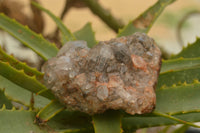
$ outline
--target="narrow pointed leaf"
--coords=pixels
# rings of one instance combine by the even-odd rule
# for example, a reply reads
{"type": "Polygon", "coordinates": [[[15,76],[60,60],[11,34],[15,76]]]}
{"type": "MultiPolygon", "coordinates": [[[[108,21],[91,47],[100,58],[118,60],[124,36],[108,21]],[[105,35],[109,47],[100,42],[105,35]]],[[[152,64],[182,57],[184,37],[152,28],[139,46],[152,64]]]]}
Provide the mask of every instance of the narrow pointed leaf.
{"type": "Polygon", "coordinates": [[[12,108],[12,104],[10,100],[5,96],[4,91],[6,89],[0,89],[0,108],[4,107],[2,106],[5,105],[7,109],[11,109],[12,108]]]}
{"type": "Polygon", "coordinates": [[[39,79],[42,78],[43,74],[35,68],[30,67],[24,63],[21,62],[16,59],[12,56],[11,56],[6,53],[0,48],[0,60],[5,62],[9,62],[10,65],[19,70],[23,69],[26,74],[32,76],[36,75],[35,76],[39,79]]]}
{"type": "Polygon", "coordinates": [[[194,124],[190,122],[177,118],[177,117],[166,114],[154,111],[153,114],[154,114],[158,116],[164,117],[178,122],[178,123],[185,124],[189,126],[196,127],[196,128],[200,128],[200,126],[194,124]]]}
{"type": "Polygon", "coordinates": [[[51,118],[65,109],[65,108],[61,103],[56,100],[51,101],[47,106],[46,106],[42,109],[40,110],[36,117],[41,121],[46,122],[51,119],[51,118]]]}
{"type": "MultiPolygon", "coordinates": [[[[32,92],[36,93],[42,90],[47,89],[47,88],[38,81],[37,81],[35,77],[31,77],[25,74],[23,71],[17,70],[9,65],[8,63],[2,62],[0,60],[0,75],[18,85],[32,92]]],[[[53,94],[48,91],[46,91],[46,92],[39,94],[45,97],[50,99],[54,98],[53,94]]]]}
{"type": "MultiPolygon", "coordinates": [[[[182,124],[182,122],[174,121],[174,120],[159,116],[157,116],[152,114],[148,114],[146,115],[137,115],[130,117],[124,117],[122,120],[122,125],[124,132],[128,132],[135,131],[135,129],[150,127],[160,126],[173,125],[178,124],[182,124]]],[[[192,122],[196,122],[200,121],[200,113],[180,113],[182,114],[173,115],[171,116],[177,117],[179,119],[186,121],[192,122]]]]}
{"type": "MultiPolygon", "coordinates": [[[[22,104],[28,107],[30,106],[31,92],[17,85],[5,78],[0,75],[0,88],[4,88],[4,92],[6,97],[11,100],[22,104]]],[[[51,101],[49,100],[48,99],[38,95],[36,96],[34,96],[34,106],[35,108],[39,108],[43,107],[49,103],[51,101]]]]}
{"type": "Polygon", "coordinates": [[[122,117],[120,113],[121,112],[113,111],[108,111],[102,114],[97,114],[93,116],[93,124],[95,132],[96,133],[122,133],[121,124],[121,117],[122,117]]]}
{"type": "Polygon", "coordinates": [[[8,32],[9,33],[21,42],[26,46],[30,48],[40,56],[44,59],[46,60],[53,57],[57,55],[58,50],[55,45],[49,42],[42,37],[42,35],[39,35],[32,31],[26,26],[24,26],[16,21],[8,17],[1,13],[0,16],[0,28],[8,32]]]}
{"type": "Polygon", "coordinates": [[[97,44],[97,40],[96,42],[94,31],[92,29],[91,23],[87,23],[83,28],[75,32],[74,34],[78,41],[79,40],[85,40],[87,42],[88,46],[88,47],[92,48],[93,46],[97,44]]]}
{"type": "Polygon", "coordinates": [[[61,41],[62,45],[65,45],[68,41],[63,33],[62,35],[61,33],[61,41]]]}
{"type": "Polygon", "coordinates": [[[168,71],[160,74],[158,80],[157,88],[159,89],[160,88],[163,86],[170,86],[174,84],[177,84],[185,82],[190,83],[191,83],[195,80],[200,80],[200,66],[195,66],[195,67],[183,69],[177,70],[168,71]]]}
{"type": "Polygon", "coordinates": [[[166,7],[170,4],[174,2],[176,0],[158,0],[155,4],[148,9],[138,17],[134,20],[132,21],[121,30],[119,32],[118,37],[121,36],[125,36],[130,35],[136,32],[142,32],[147,33],[150,29],[155,21],[166,7]]]}
{"type": "Polygon", "coordinates": [[[73,34],[71,33],[69,29],[67,29],[67,27],[63,24],[61,20],[48,10],[44,8],[40,5],[37,3],[32,1],[32,4],[49,15],[54,21],[57,25],[58,27],[59,28],[66,39],[66,40],[70,41],[75,40],[75,38],[73,34]]]}
{"type": "Polygon", "coordinates": [[[178,54],[174,56],[170,57],[173,58],[177,58],[181,57],[190,58],[200,57],[200,39],[198,38],[195,40],[197,41],[192,44],[188,44],[188,46],[182,49],[182,51],[178,54]]]}
{"type": "Polygon", "coordinates": [[[44,130],[40,127],[35,124],[34,123],[35,112],[22,110],[10,110],[0,109],[0,132],[3,133],[32,133],[30,132],[39,133],[45,133],[48,132],[44,130]]]}
{"type": "Polygon", "coordinates": [[[181,69],[189,68],[197,66],[200,66],[200,58],[177,58],[179,59],[175,59],[163,60],[162,63],[161,71],[160,72],[161,74],[168,71],[180,70],[181,69]]]}

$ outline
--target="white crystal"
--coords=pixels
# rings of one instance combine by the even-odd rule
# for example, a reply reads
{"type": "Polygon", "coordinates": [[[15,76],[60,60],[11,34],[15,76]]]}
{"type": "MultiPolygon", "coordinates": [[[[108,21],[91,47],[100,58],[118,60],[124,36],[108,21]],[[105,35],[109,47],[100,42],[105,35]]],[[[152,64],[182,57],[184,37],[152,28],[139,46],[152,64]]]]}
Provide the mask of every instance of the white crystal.
{"type": "Polygon", "coordinates": [[[105,86],[99,86],[97,89],[97,96],[100,100],[105,101],[108,96],[108,94],[109,92],[107,87],[105,86]]]}

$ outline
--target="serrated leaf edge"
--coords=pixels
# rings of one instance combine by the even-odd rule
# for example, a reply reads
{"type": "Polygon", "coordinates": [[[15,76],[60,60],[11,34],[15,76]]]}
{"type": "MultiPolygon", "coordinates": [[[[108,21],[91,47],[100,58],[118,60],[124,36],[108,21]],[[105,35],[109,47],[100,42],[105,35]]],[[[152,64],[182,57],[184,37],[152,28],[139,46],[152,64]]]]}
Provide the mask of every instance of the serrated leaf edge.
{"type": "Polygon", "coordinates": [[[170,86],[168,86],[165,84],[158,89],[157,88],[157,92],[159,90],[168,89],[177,88],[175,87],[189,86],[193,85],[198,84],[200,85],[200,81],[198,79],[194,79],[193,82],[194,83],[187,83],[185,80],[182,84],[179,80],[179,83],[178,84],[174,84],[170,86]]]}
{"type": "Polygon", "coordinates": [[[117,35],[117,37],[123,36],[120,34],[124,34],[123,33],[131,23],[131,25],[135,22],[133,21],[138,21],[138,19],[139,19],[145,15],[147,15],[147,13],[151,12],[147,10],[155,9],[153,7],[157,5],[158,3],[160,6],[161,7],[157,10],[158,11],[153,14],[156,14],[152,17],[154,17],[151,21],[149,25],[143,29],[141,28],[133,27],[139,30],[135,31],[138,32],[143,32],[148,33],[148,32],[156,20],[165,8],[166,7],[170,4],[174,2],[176,0],[172,0],[164,1],[165,2],[158,0],[158,1],[143,12],[137,17],[133,20],[131,21],[125,26],[121,29],[119,29],[119,31],[117,35]]]}
{"type": "MultiPolygon", "coordinates": [[[[36,37],[40,38],[46,42],[48,42],[45,44],[51,47],[55,49],[54,50],[58,51],[58,49],[54,43],[51,43],[45,39],[43,37],[41,34],[38,34],[34,32],[31,30],[30,29],[27,25],[24,25],[26,26],[22,25],[15,20],[16,19],[11,19],[7,17],[4,13],[0,13],[0,15],[6,19],[10,19],[8,20],[10,21],[18,25],[18,26],[22,26],[27,30],[30,32],[32,32],[30,33],[34,36],[38,36],[36,37]]],[[[30,47],[26,42],[22,41],[16,37],[13,33],[10,32],[5,29],[4,30],[6,31],[10,34],[16,38],[20,41],[24,43],[23,44],[33,50],[34,52],[40,56],[45,60],[47,60],[47,58],[39,52],[36,50],[33,49],[35,48],[30,47]]]]}
{"type": "Polygon", "coordinates": [[[52,116],[49,116],[47,120],[43,120],[40,118],[40,114],[47,108],[52,105],[52,103],[56,102],[56,100],[52,100],[52,101],[39,111],[36,116],[38,118],[45,122],[46,122],[50,119],[52,118],[57,114],[65,109],[65,107],[63,104],[63,108],[61,108],[55,112],[54,113],[54,114],[50,115],[52,116]]]}
{"type": "Polygon", "coordinates": [[[15,111],[16,113],[16,111],[21,112],[23,111],[28,112],[35,112],[31,109],[25,110],[22,106],[20,109],[16,109],[13,105],[12,109],[6,109],[6,105],[4,103],[1,109],[0,107],[0,112],[3,111],[7,111],[11,112],[15,111]]]}
{"type": "MultiPolygon", "coordinates": [[[[199,40],[200,42],[200,37],[196,36],[196,38],[195,42],[191,43],[187,43],[187,45],[186,46],[182,46],[182,50],[177,54],[173,54],[169,57],[171,58],[172,58],[172,59],[178,55],[183,51],[190,47],[194,44],[196,44],[199,40]]],[[[179,57],[182,58],[184,57],[179,57]]]]}
{"type": "Polygon", "coordinates": [[[187,68],[179,69],[171,70],[161,73],[160,74],[160,75],[168,73],[181,71],[186,70],[199,68],[200,70],[200,66],[196,65],[198,66],[194,66],[187,68]]]}
{"type": "MultiPolygon", "coordinates": [[[[4,94],[9,100],[19,103],[27,107],[29,107],[29,105],[28,105],[23,102],[19,100],[17,100],[8,95],[6,91],[5,90],[4,94]]],[[[0,89],[1,91],[1,87],[0,89]]],[[[22,105],[21,107],[23,107],[22,105]]]]}
{"type": "MultiPolygon", "coordinates": [[[[0,63],[7,65],[9,67],[11,68],[9,69],[14,69],[12,70],[21,74],[27,78],[34,81],[35,82],[40,86],[42,87],[40,88],[44,88],[42,90],[46,89],[44,90],[48,89],[47,88],[37,80],[35,75],[31,76],[27,75],[24,71],[22,68],[22,70],[18,70],[13,67],[8,63],[10,62],[4,62],[0,61],[0,63]]],[[[23,87],[21,87],[29,91],[33,92],[30,90],[23,87]]],[[[43,93],[40,93],[41,96],[44,96],[43,93]]],[[[34,92],[34,93],[38,93],[36,92],[34,92]]],[[[3,74],[2,76],[4,77],[3,74]]],[[[48,96],[47,98],[49,98],[48,96]]]]}
{"type": "Polygon", "coordinates": [[[200,128],[200,126],[194,124],[190,122],[182,120],[171,115],[170,115],[163,113],[154,111],[153,114],[157,115],[158,116],[164,117],[178,122],[184,124],[188,125],[193,127],[200,128]]]}
{"type": "MultiPolygon", "coordinates": [[[[41,76],[44,74],[42,73],[35,68],[33,68],[29,66],[24,62],[19,61],[12,56],[7,54],[8,53],[4,52],[2,48],[0,46],[0,54],[2,54],[4,60],[5,58],[6,61],[0,59],[1,61],[5,62],[9,62],[10,65],[17,69],[15,65],[13,65],[14,63],[21,66],[23,70],[23,66],[26,70],[27,68],[31,73],[32,75],[36,75],[38,76],[36,77],[41,76]],[[13,63],[10,62],[13,61],[13,63]]],[[[29,74],[25,72],[28,76],[29,74]]],[[[20,70],[19,68],[18,70],[20,70]]]]}

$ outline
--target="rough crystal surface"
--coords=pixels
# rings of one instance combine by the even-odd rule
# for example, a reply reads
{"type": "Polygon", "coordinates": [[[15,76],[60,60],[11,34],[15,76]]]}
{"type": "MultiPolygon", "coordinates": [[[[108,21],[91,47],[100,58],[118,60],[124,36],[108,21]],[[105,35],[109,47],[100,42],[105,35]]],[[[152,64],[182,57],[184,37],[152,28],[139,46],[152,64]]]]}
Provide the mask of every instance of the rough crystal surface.
{"type": "Polygon", "coordinates": [[[55,95],[68,109],[81,111],[90,114],[101,113],[109,109],[122,109],[131,114],[139,114],[151,112],[154,109],[156,101],[155,88],[161,64],[161,53],[159,49],[156,45],[153,39],[149,38],[146,34],[140,33],[136,33],[130,36],[113,39],[109,41],[103,41],[91,49],[87,47],[87,43],[84,41],[75,41],[69,42],[62,47],[56,57],[49,60],[45,63],[42,69],[45,74],[44,79],[46,85],[55,95]]]}

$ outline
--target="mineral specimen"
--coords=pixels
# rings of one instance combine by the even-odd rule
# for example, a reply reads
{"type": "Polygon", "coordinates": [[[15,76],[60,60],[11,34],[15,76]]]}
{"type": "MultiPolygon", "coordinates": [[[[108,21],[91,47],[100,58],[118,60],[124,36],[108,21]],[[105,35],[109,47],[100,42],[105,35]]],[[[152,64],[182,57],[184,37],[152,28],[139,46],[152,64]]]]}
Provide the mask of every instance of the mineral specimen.
{"type": "Polygon", "coordinates": [[[109,41],[103,41],[91,49],[87,47],[87,43],[84,41],[72,41],[65,44],[60,50],[57,56],[47,61],[44,65],[42,69],[45,74],[44,79],[46,85],[55,95],[68,109],[81,111],[90,114],[101,113],[109,109],[115,109],[113,110],[122,109],[131,114],[139,114],[151,112],[154,109],[156,101],[155,88],[161,64],[161,53],[159,49],[156,45],[153,39],[149,38],[145,33],[136,33],[130,36],[113,39],[109,41]]]}

